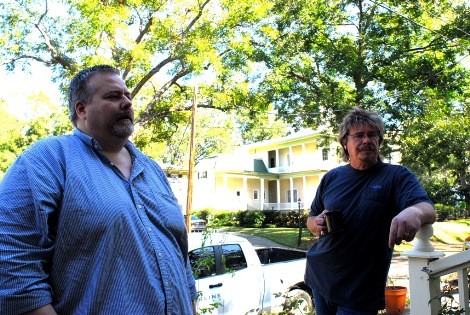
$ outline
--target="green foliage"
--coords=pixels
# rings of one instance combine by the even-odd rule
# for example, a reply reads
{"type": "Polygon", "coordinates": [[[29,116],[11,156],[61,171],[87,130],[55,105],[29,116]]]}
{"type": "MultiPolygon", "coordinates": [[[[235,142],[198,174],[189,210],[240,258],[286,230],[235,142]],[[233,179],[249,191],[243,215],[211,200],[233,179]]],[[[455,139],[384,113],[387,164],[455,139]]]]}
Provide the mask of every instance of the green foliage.
{"type": "Polygon", "coordinates": [[[427,90],[454,91],[459,90],[452,78],[462,78],[459,67],[445,67],[446,62],[453,63],[468,46],[468,38],[461,33],[456,46],[446,43],[443,33],[446,26],[451,28],[457,17],[448,1],[433,4],[386,1],[379,4],[367,1],[291,1],[277,1],[272,10],[273,19],[267,21],[258,31],[260,38],[257,54],[258,61],[263,62],[269,70],[261,87],[274,103],[283,117],[298,126],[317,126],[329,121],[334,128],[346,109],[361,103],[370,108],[376,109],[389,117],[389,127],[395,129],[420,112],[426,101],[422,92],[427,90]],[[440,15],[449,16],[448,25],[443,25],[440,15]]]}
{"type": "MultiPolygon", "coordinates": [[[[191,268],[195,279],[198,279],[202,274],[206,274],[212,270],[215,270],[215,264],[216,264],[214,256],[208,254],[204,255],[205,251],[204,251],[207,241],[210,236],[212,232],[210,231],[203,231],[203,240],[200,249],[201,252],[197,260],[191,262],[191,268]]],[[[211,314],[213,310],[214,310],[224,305],[219,302],[213,302],[207,307],[203,308],[199,306],[198,311],[202,314],[211,314]]],[[[202,297],[202,292],[198,290],[197,295],[198,302],[202,297]]]]}
{"type": "Polygon", "coordinates": [[[8,168],[18,156],[22,152],[30,145],[38,140],[50,135],[59,135],[70,131],[72,127],[67,115],[64,109],[51,106],[42,102],[45,100],[37,99],[33,102],[38,106],[42,106],[45,114],[34,117],[29,120],[21,120],[9,113],[4,103],[0,101],[0,125],[3,126],[0,130],[0,180],[8,168]]]}
{"type": "MultiPolygon", "coordinates": [[[[213,227],[232,226],[261,228],[262,227],[279,227],[298,228],[299,224],[299,220],[298,211],[290,211],[256,210],[234,211],[215,211],[210,209],[206,209],[196,213],[199,216],[204,218],[205,214],[206,218],[211,217],[210,225],[213,227]]],[[[302,211],[300,221],[302,228],[306,228],[306,222],[308,215],[308,211],[302,211]]]]}
{"type": "Polygon", "coordinates": [[[254,227],[258,228],[263,226],[264,221],[265,217],[264,213],[261,211],[240,211],[237,213],[237,217],[239,224],[239,226],[246,227],[254,227]]]}
{"type": "Polygon", "coordinates": [[[210,209],[205,209],[195,212],[191,213],[195,215],[196,215],[200,218],[204,220],[209,223],[210,219],[212,218],[211,211],[210,209]]]}
{"type": "Polygon", "coordinates": [[[465,208],[460,207],[456,206],[452,206],[440,204],[434,204],[437,216],[439,221],[452,220],[464,218],[467,216],[467,212],[466,212],[465,208]]]}
{"type": "Polygon", "coordinates": [[[457,315],[465,313],[465,309],[460,307],[459,303],[455,299],[453,295],[454,293],[452,287],[448,285],[444,285],[441,292],[439,296],[432,298],[430,302],[434,300],[438,300],[441,306],[438,312],[438,315],[457,315]]]}
{"type": "Polygon", "coordinates": [[[219,211],[214,213],[213,212],[213,217],[212,221],[211,226],[215,227],[228,226],[235,226],[237,225],[236,216],[237,216],[236,212],[228,211],[219,211]]]}
{"type": "Polygon", "coordinates": [[[0,131],[0,178],[2,178],[5,172],[9,166],[16,158],[18,154],[22,151],[22,147],[17,140],[21,138],[21,125],[18,119],[9,113],[6,108],[3,102],[2,103],[0,99],[0,124],[2,127],[0,131]]]}
{"type": "Polygon", "coordinates": [[[456,104],[452,107],[444,107],[434,102],[423,114],[419,119],[415,119],[413,124],[406,132],[403,142],[403,163],[419,174],[424,186],[429,190],[434,202],[450,205],[455,205],[459,202],[463,202],[468,212],[470,205],[470,132],[468,126],[470,122],[470,109],[468,101],[462,98],[462,103],[456,104]]]}
{"type": "MultiPolygon", "coordinates": [[[[297,228],[299,225],[299,215],[298,211],[282,211],[264,210],[265,215],[266,217],[264,221],[264,226],[285,227],[297,228]]],[[[300,216],[300,221],[302,228],[306,227],[306,221],[308,216],[308,212],[302,210],[300,216]]]]}
{"type": "MultiPolygon", "coordinates": [[[[0,22],[0,61],[7,69],[26,68],[33,62],[39,62],[53,69],[53,80],[61,85],[64,93],[71,77],[84,67],[100,63],[107,63],[122,69],[124,78],[133,96],[138,124],[151,130],[136,133],[136,142],[146,153],[166,163],[180,164],[186,160],[187,144],[187,129],[194,92],[193,85],[199,85],[198,113],[203,121],[218,111],[227,113],[225,121],[217,121],[217,128],[205,128],[204,121],[198,131],[197,151],[202,157],[221,152],[222,144],[237,143],[232,136],[236,135],[233,124],[237,117],[244,118],[249,112],[254,119],[267,108],[268,103],[244,101],[249,95],[250,87],[241,74],[252,66],[248,58],[253,52],[252,42],[253,26],[266,17],[272,2],[268,0],[247,0],[242,2],[205,0],[150,1],[109,1],[67,0],[59,3],[36,0],[7,0],[2,6],[0,22]],[[165,144],[159,146],[155,142],[165,144]]],[[[261,126],[256,124],[244,128],[248,132],[261,126]]],[[[265,132],[262,137],[269,137],[270,133],[265,132]]]]}
{"type": "Polygon", "coordinates": [[[273,104],[282,118],[296,128],[326,126],[335,129],[347,110],[352,106],[360,104],[367,108],[378,111],[385,119],[387,132],[382,152],[385,157],[397,150],[405,157],[403,164],[412,166],[421,178],[429,178],[427,185],[436,202],[451,203],[463,198],[469,205],[468,196],[469,145],[468,124],[468,87],[469,69],[466,63],[470,38],[467,34],[469,10],[468,3],[445,1],[435,2],[383,1],[379,3],[368,1],[304,1],[277,1],[271,11],[272,19],[268,20],[257,29],[258,39],[256,47],[255,60],[266,67],[257,91],[273,104]],[[426,138],[417,148],[407,142],[411,138],[416,141],[426,138]],[[441,123],[436,125],[427,117],[441,118],[441,123]],[[440,185],[441,178],[449,179],[440,185]],[[415,164],[423,166],[414,168],[415,164]],[[424,170],[427,165],[432,168],[424,170]]]}
{"type": "MultiPolygon", "coordinates": [[[[195,85],[200,86],[196,100],[201,121],[197,123],[196,148],[198,159],[222,152],[227,144],[259,141],[286,134],[286,123],[295,130],[304,127],[337,128],[338,123],[351,106],[361,104],[367,108],[376,110],[386,118],[387,133],[382,152],[385,157],[397,150],[403,157],[403,163],[417,173],[435,202],[452,205],[463,200],[470,212],[469,157],[469,69],[465,62],[470,42],[468,34],[470,10],[466,1],[384,1],[292,0],[198,1],[194,0],[156,1],[116,1],[66,0],[59,3],[36,0],[8,0],[1,3],[0,24],[0,62],[7,70],[28,69],[31,63],[39,62],[53,69],[53,80],[65,90],[71,77],[83,67],[98,63],[108,63],[120,68],[133,95],[139,127],[135,137],[136,144],[147,154],[165,163],[183,166],[187,160],[189,121],[195,85]],[[213,120],[216,112],[225,113],[221,120],[213,120]]],[[[40,125],[31,124],[28,141],[49,133],[40,125]]],[[[14,146],[24,148],[24,143],[10,144],[0,163],[7,164],[16,153],[14,146]]]]}

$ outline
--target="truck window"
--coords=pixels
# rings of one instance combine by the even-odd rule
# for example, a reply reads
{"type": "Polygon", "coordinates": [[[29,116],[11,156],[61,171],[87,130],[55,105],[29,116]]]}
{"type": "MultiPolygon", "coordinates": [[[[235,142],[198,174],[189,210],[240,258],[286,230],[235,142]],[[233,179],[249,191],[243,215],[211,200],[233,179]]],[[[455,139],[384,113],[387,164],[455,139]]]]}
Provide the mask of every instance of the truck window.
{"type": "Polygon", "coordinates": [[[231,272],[247,268],[247,263],[244,255],[240,245],[236,244],[229,244],[222,246],[223,263],[226,271],[231,272]]]}
{"type": "Polygon", "coordinates": [[[192,251],[188,254],[191,267],[193,274],[196,279],[199,279],[211,276],[216,274],[215,260],[214,247],[208,246],[209,247],[199,248],[192,251]]]}

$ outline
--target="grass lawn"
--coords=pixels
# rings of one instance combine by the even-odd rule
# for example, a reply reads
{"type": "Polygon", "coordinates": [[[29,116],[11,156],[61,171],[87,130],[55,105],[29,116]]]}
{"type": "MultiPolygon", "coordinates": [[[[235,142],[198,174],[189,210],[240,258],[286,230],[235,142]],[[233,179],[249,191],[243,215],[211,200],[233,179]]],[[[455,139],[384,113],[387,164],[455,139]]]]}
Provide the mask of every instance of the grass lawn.
{"type": "MultiPolygon", "coordinates": [[[[280,244],[294,248],[309,249],[311,246],[317,239],[317,237],[313,235],[306,229],[302,229],[301,245],[297,247],[299,231],[299,228],[252,228],[230,227],[222,227],[218,230],[228,232],[237,232],[267,238],[280,244]]],[[[470,235],[470,219],[466,219],[464,220],[460,220],[441,222],[437,222],[433,224],[434,234],[431,240],[434,246],[455,244],[462,245],[465,238],[470,235]]],[[[404,242],[400,245],[395,247],[395,251],[400,252],[412,249],[413,241],[412,243],[404,242]]]]}

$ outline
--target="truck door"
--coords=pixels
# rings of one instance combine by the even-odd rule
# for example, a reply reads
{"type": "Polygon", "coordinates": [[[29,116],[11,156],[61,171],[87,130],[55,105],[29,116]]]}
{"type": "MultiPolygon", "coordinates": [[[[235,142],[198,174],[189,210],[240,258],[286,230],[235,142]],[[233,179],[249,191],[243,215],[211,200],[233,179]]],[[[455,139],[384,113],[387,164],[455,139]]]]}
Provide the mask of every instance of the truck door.
{"type": "Polygon", "coordinates": [[[221,287],[219,283],[221,275],[217,275],[216,269],[221,269],[216,266],[216,246],[206,246],[208,247],[199,248],[189,252],[189,259],[194,276],[196,280],[196,287],[198,294],[197,308],[199,313],[205,313],[204,310],[211,310],[210,314],[223,314],[223,302],[221,296],[221,287]]]}
{"type": "Polygon", "coordinates": [[[258,314],[263,296],[264,288],[262,270],[248,264],[242,249],[239,244],[225,244],[221,246],[222,256],[222,269],[223,275],[221,292],[224,305],[224,314],[258,314]]]}
{"type": "Polygon", "coordinates": [[[211,310],[210,314],[248,314],[250,313],[257,314],[260,307],[263,296],[264,286],[262,270],[252,266],[249,268],[241,247],[239,244],[223,244],[225,245],[210,246],[194,250],[189,253],[190,262],[196,279],[197,290],[199,295],[197,307],[199,312],[206,310],[211,310]]]}

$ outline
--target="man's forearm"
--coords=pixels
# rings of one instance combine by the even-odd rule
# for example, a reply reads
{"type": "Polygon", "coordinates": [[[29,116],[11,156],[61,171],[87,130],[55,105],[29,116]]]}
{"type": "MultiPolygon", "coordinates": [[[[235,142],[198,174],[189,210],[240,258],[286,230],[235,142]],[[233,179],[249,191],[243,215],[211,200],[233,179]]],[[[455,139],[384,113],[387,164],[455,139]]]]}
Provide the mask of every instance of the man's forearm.
{"type": "Polygon", "coordinates": [[[435,210],[432,204],[424,202],[422,202],[415,205],[414,206],[414,207],[418,208],[421,214],[421,223],[422,225],[427,224],[433,224],[436,220],[436,215],[435,210]]]}
{"type": "Polygon", "coordinates": [[[44,306],[28,312],[27,312],[22,315],[58,315],[50,304],[44,306]]]}

